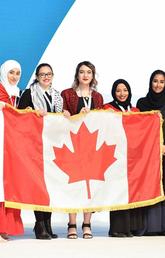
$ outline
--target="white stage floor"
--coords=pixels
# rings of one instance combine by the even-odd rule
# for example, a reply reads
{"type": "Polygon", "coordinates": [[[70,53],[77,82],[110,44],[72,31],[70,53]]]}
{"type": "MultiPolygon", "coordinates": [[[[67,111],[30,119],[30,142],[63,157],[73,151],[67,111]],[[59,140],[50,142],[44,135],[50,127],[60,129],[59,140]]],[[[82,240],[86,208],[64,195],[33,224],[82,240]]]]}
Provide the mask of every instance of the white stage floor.
{"type": "Polygon", "coordinates": [[[108,213],[97,214],[93,214],[92,232],[94,236],[93,239],[88,240],[82,239],[81,224],[81,215],[78,216],[78,228],[79,238],[75,240],[66,239],[67,227],[67,214],[53,214],[52,222],[54,231],[59,235],[59,239],[47,240],[36,240],[33,231],[32,232],[34,217],[32,212],[23,212],[22,216],[25,226],[25,232],[24,236],[14,237],[11,240],[4,243],[0,243],[0,258],[7,258],[55,258],[99,258],[97,257],[106,258],[112,257],[119,258],[141,258],[145,257],[156,258],[165,258],[165,236],[151,237],[144,237],[122,238],[113,238],[107,236],[108,228],[108,213]]]}

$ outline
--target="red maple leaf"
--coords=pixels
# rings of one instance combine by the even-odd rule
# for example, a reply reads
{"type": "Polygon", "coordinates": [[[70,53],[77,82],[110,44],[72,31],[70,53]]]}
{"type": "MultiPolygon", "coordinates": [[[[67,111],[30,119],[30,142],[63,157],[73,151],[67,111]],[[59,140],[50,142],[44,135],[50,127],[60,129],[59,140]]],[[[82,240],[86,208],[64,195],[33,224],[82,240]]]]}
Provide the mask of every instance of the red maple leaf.
{"type": "Polygon", "coordinates": [[[74,150],[72,153],[64,143],[63,148],[53,147],[56,159],[52,161],[64,172],[69,176],[69,183],[73,183],[78,181],[85,180],[86,182],[88,195],[88,199],[92,198],[91,197],[89,182],[89,180],[100,180],[104,181],[104,174],[107,169],[116,159],[114,156],[114,153],[116,145],[108,145],[104,142],[100,148],[96,151],[96,145],[98,130],[92,133],[90,133],[84,122],[82,124],[77,133],[77,134],[70,132],[71,137],[74,150]]]}

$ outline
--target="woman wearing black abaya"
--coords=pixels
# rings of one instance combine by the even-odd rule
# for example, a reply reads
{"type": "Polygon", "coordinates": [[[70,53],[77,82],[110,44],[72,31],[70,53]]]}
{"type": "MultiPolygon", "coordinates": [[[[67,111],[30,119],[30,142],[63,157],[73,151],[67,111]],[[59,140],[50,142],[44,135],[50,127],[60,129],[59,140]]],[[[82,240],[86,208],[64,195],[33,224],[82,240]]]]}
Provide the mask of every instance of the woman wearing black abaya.
{"type": "MultiPolygon", "coordinates": [[[[146,97],[138,99],[137,106],[141,111],[145,111],[158,110],[162,111],[162,114],[165,115],[165,72],[161,70],[155,70],[151,75],[149,85],[149,91],[146,96],[146,97]]],[[[142,235],[165,235],[165,201],[164,201],[157,204],[143,208],[144,212],[144,220],[145,224],[143,230],[139,233],[142,235]]],[[[164,157],[165,151],[165,146],[163,146],[163,181],[165,177],[165,155],[164,157]]],[[[163,185],[165,189],[165,182],[163,182],[163,185]]],[[[165,129],[164,131],[164,136],[165,134],[165,129]]]]}
{"type": "MultiPolygon", "coordinates": [[[[132,209],[115,211],[110,212],[110,223],[109,236],[116,237],[131,237],[136,234],[136,232],[142,229],[144,225],[143,224],[143,217],[141,213],[143,211],[139,208],[134,208],[136,209],[132,209]]],[[[128,82],[123,79],[118,79],[113,83],[111,94],[112,92],[113,101],[104,105],[104,109],[113,109],[114,111],[125,112],[129,111],[134,112],[138,112],[139,110],[131,105],[131,99],[132,95],[130,86],[129,86],[128,82]]]]}

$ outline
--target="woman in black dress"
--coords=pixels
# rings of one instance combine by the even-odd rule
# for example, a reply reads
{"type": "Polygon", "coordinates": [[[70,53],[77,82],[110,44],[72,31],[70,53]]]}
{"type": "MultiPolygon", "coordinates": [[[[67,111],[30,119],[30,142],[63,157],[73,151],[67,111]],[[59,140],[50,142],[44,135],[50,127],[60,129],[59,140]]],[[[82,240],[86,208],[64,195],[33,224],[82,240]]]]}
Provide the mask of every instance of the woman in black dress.
{"type": "MultiPolygon", "coordinates": [[[[139,230],[144,227],[143,226],[143,217],[140,208],[134,208],[136,209],[131,209],[115,211],[110,212],[110,223],[109,236],[116,237],[132,237],[133,235],[137,235],[138,230],[139,230]]],[[[114,83],[112,87],[112,92],[113,101],[112,101],[108,103],[104,104],[104,109],[111,109],[118,112],[129,112],[127,111],[136,112],[140,111],[137,108],[133,107],[131,103],[131,99],[132,95],[130,86],[127,81],[123,79],[119,79],[114,82],[114,83]]]]}
{"type": "MultiPolygon", "coordinates": [[[[145,111],[158,110],[162,111],[162,114],[165,115],[165,72],[161,70],[155,70],[151,75],[149,85],[149,90],[146,96],[147,97],[140,98],[137,103],[137,107],[141,111],[145,111]]],[[[142,235],[165,235],[165,203],[164,201],[157,204],[143,208],[142,208],[144,212],[144,218],[145,224],[143,230],[139,233],[142,235]]],[[[165,180],[165,157],[163,154],[163,181],[165,180]]],[[[164,155],[165,153],[165,149],[163,145],[163,153],[164,155]]],[[[163,183],[165,189],[165,182],[163,182],[163,183]]],[[[165,136],[165,131],[164,134],[165,136]]]]}

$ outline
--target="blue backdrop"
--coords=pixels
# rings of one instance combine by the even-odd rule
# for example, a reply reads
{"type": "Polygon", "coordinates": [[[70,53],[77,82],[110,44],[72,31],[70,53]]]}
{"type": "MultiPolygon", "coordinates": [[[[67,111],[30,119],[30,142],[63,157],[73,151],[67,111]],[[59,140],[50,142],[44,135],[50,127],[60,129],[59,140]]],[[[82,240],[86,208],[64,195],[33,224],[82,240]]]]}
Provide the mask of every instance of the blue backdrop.
{"type": "Polygon", "coordinates": [[[14,59],[21,63],[22,71],[22,76],[20,84],[20,88],[25,88],[31,76],[43,53],[48,44],[74,2],[74,0],[29,0],[24,1],[20,0],[1,0],[0,9],[0,25],[1,29],[0,50],[0,64],[2,64],[5,60],[10,59],[14,59]]]}

